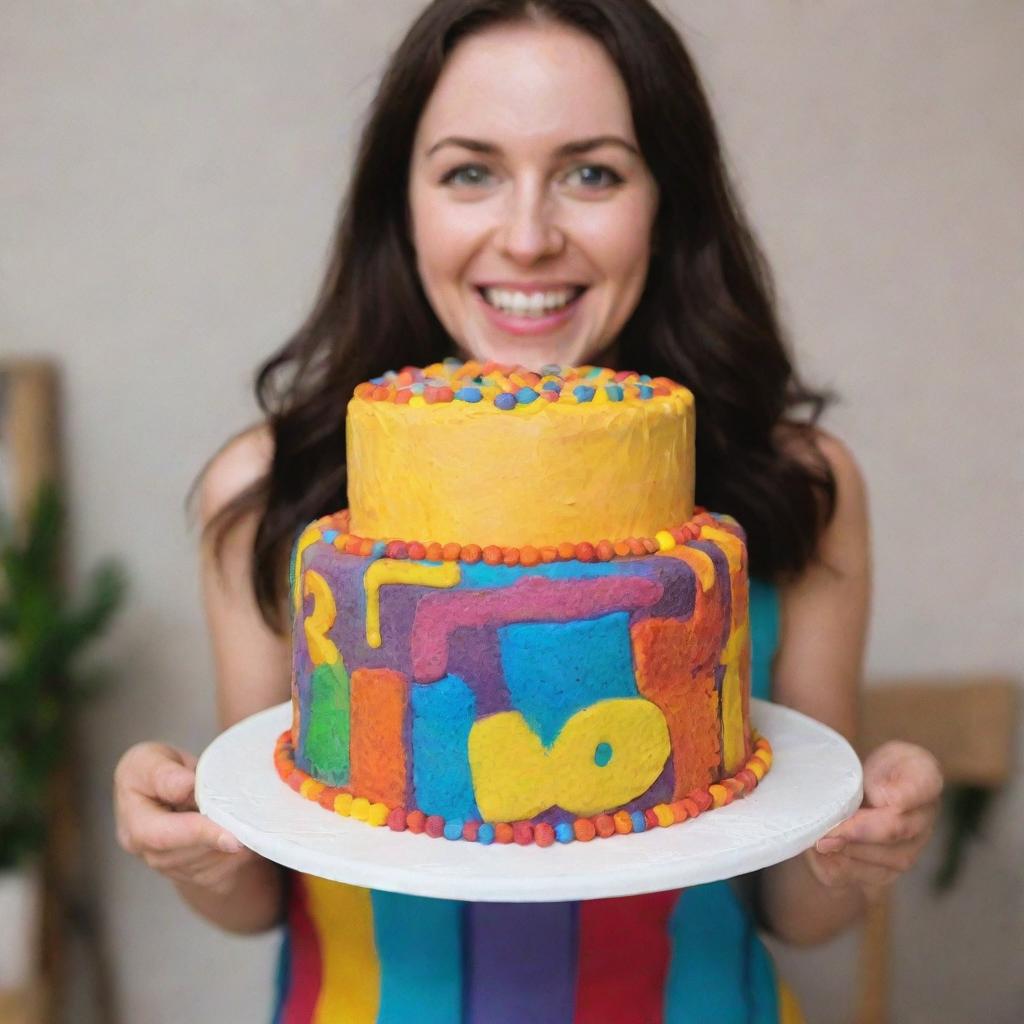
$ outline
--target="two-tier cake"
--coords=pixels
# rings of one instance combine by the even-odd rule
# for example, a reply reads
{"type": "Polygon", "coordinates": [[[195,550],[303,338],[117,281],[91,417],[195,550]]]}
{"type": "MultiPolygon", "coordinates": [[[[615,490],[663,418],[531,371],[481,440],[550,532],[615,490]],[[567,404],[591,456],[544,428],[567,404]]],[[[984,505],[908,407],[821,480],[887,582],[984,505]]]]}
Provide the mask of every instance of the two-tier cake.
{"type": "Polygon", "coordinates": [[[480,842],[548,845],[666,827],[752,791],[771,764],[771,747],[749,728],[748,564],[742,531],[732,518],[693,510],[694,412],[691,392],[670,380],[592,367],[532,371],[489,364],[448,362],[386,375],[357,388],[346,420],[349,509],[316,521],[302,533],[293,555],[293,721],[274,751],[278,772],[290,786],[329,810],[389,828],[480,842]]]}

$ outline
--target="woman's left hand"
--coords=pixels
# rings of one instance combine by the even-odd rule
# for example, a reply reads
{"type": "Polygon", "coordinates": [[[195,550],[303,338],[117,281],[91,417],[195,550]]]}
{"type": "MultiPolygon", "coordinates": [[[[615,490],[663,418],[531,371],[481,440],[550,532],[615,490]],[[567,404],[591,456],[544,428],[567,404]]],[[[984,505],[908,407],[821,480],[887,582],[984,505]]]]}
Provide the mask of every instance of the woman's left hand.
{"type": "Polygon", "coordinates": [[[871,753],[864,762],[864,804],[854,815],[832,830],[804,854],[810,867],[819,882],[829,887],[859,886],[872,901],[916,862],[934,829],[943,783],[936,757],[922,747],[899,741],[890,741],[871,753]]]}

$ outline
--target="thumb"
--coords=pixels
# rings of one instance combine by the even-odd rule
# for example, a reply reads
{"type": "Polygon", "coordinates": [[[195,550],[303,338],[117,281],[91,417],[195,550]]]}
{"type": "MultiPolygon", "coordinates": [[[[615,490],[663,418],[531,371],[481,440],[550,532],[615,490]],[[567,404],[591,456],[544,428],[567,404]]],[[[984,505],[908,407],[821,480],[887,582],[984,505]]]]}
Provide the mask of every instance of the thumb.
{"type": "Polygon", "coordinates": [[[884,744],[867,757],[864,763],[864,790],[866,803],[872,807],[892,807],[898,811],[910,810],[937,799],[942,786],[941,775],[934,757],[921,747],[901,741],[891,741],[884,744]]]}
{"type": "Polygon", "coordinates": [[[155,768],[153,779],[154,796],[162,803],[179,809],[194,808],[195,773],[192,768],[173,760],[169,759],[155,768]]]}

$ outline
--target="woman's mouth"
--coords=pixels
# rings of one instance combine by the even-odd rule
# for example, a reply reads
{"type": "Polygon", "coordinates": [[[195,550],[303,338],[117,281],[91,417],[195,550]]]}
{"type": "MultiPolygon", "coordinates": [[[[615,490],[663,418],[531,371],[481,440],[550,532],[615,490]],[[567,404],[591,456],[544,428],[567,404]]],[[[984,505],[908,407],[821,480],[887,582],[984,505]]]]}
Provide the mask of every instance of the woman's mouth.
{"type": "Polygon", "coordinates": [[[483,286],[475,289],[490,320],[500,329],[518,335],[544,333],[562,325],[573,315],[583,294],[587,290],[585,286],[573,285],[545,290],[532,289],[527,291],[499,287],[483,286]]]}

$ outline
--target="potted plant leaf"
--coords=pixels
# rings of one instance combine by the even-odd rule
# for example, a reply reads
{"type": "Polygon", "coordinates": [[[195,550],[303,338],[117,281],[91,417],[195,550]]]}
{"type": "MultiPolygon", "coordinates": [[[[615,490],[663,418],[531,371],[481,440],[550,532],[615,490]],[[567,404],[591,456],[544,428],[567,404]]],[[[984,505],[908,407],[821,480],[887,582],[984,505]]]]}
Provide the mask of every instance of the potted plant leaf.
{"type": "Polygon", "coordinates": [[[103,682],[103,675],[82,665],[82,657],[90,643],[103,633],[121,602],[125,587],[123,573],[114,562],[105,562],[90,574],[78,596],[70,596],[63,573],[65,516],[59,492],[52,484],[43,484],[25,522],[16,524],[0,510],[0,922],[0,991],[24,987],[32,978],[38,948],[40,869],[48,828],[48,793],[54,774],[63,762],[78,707],[103,682]]]}

